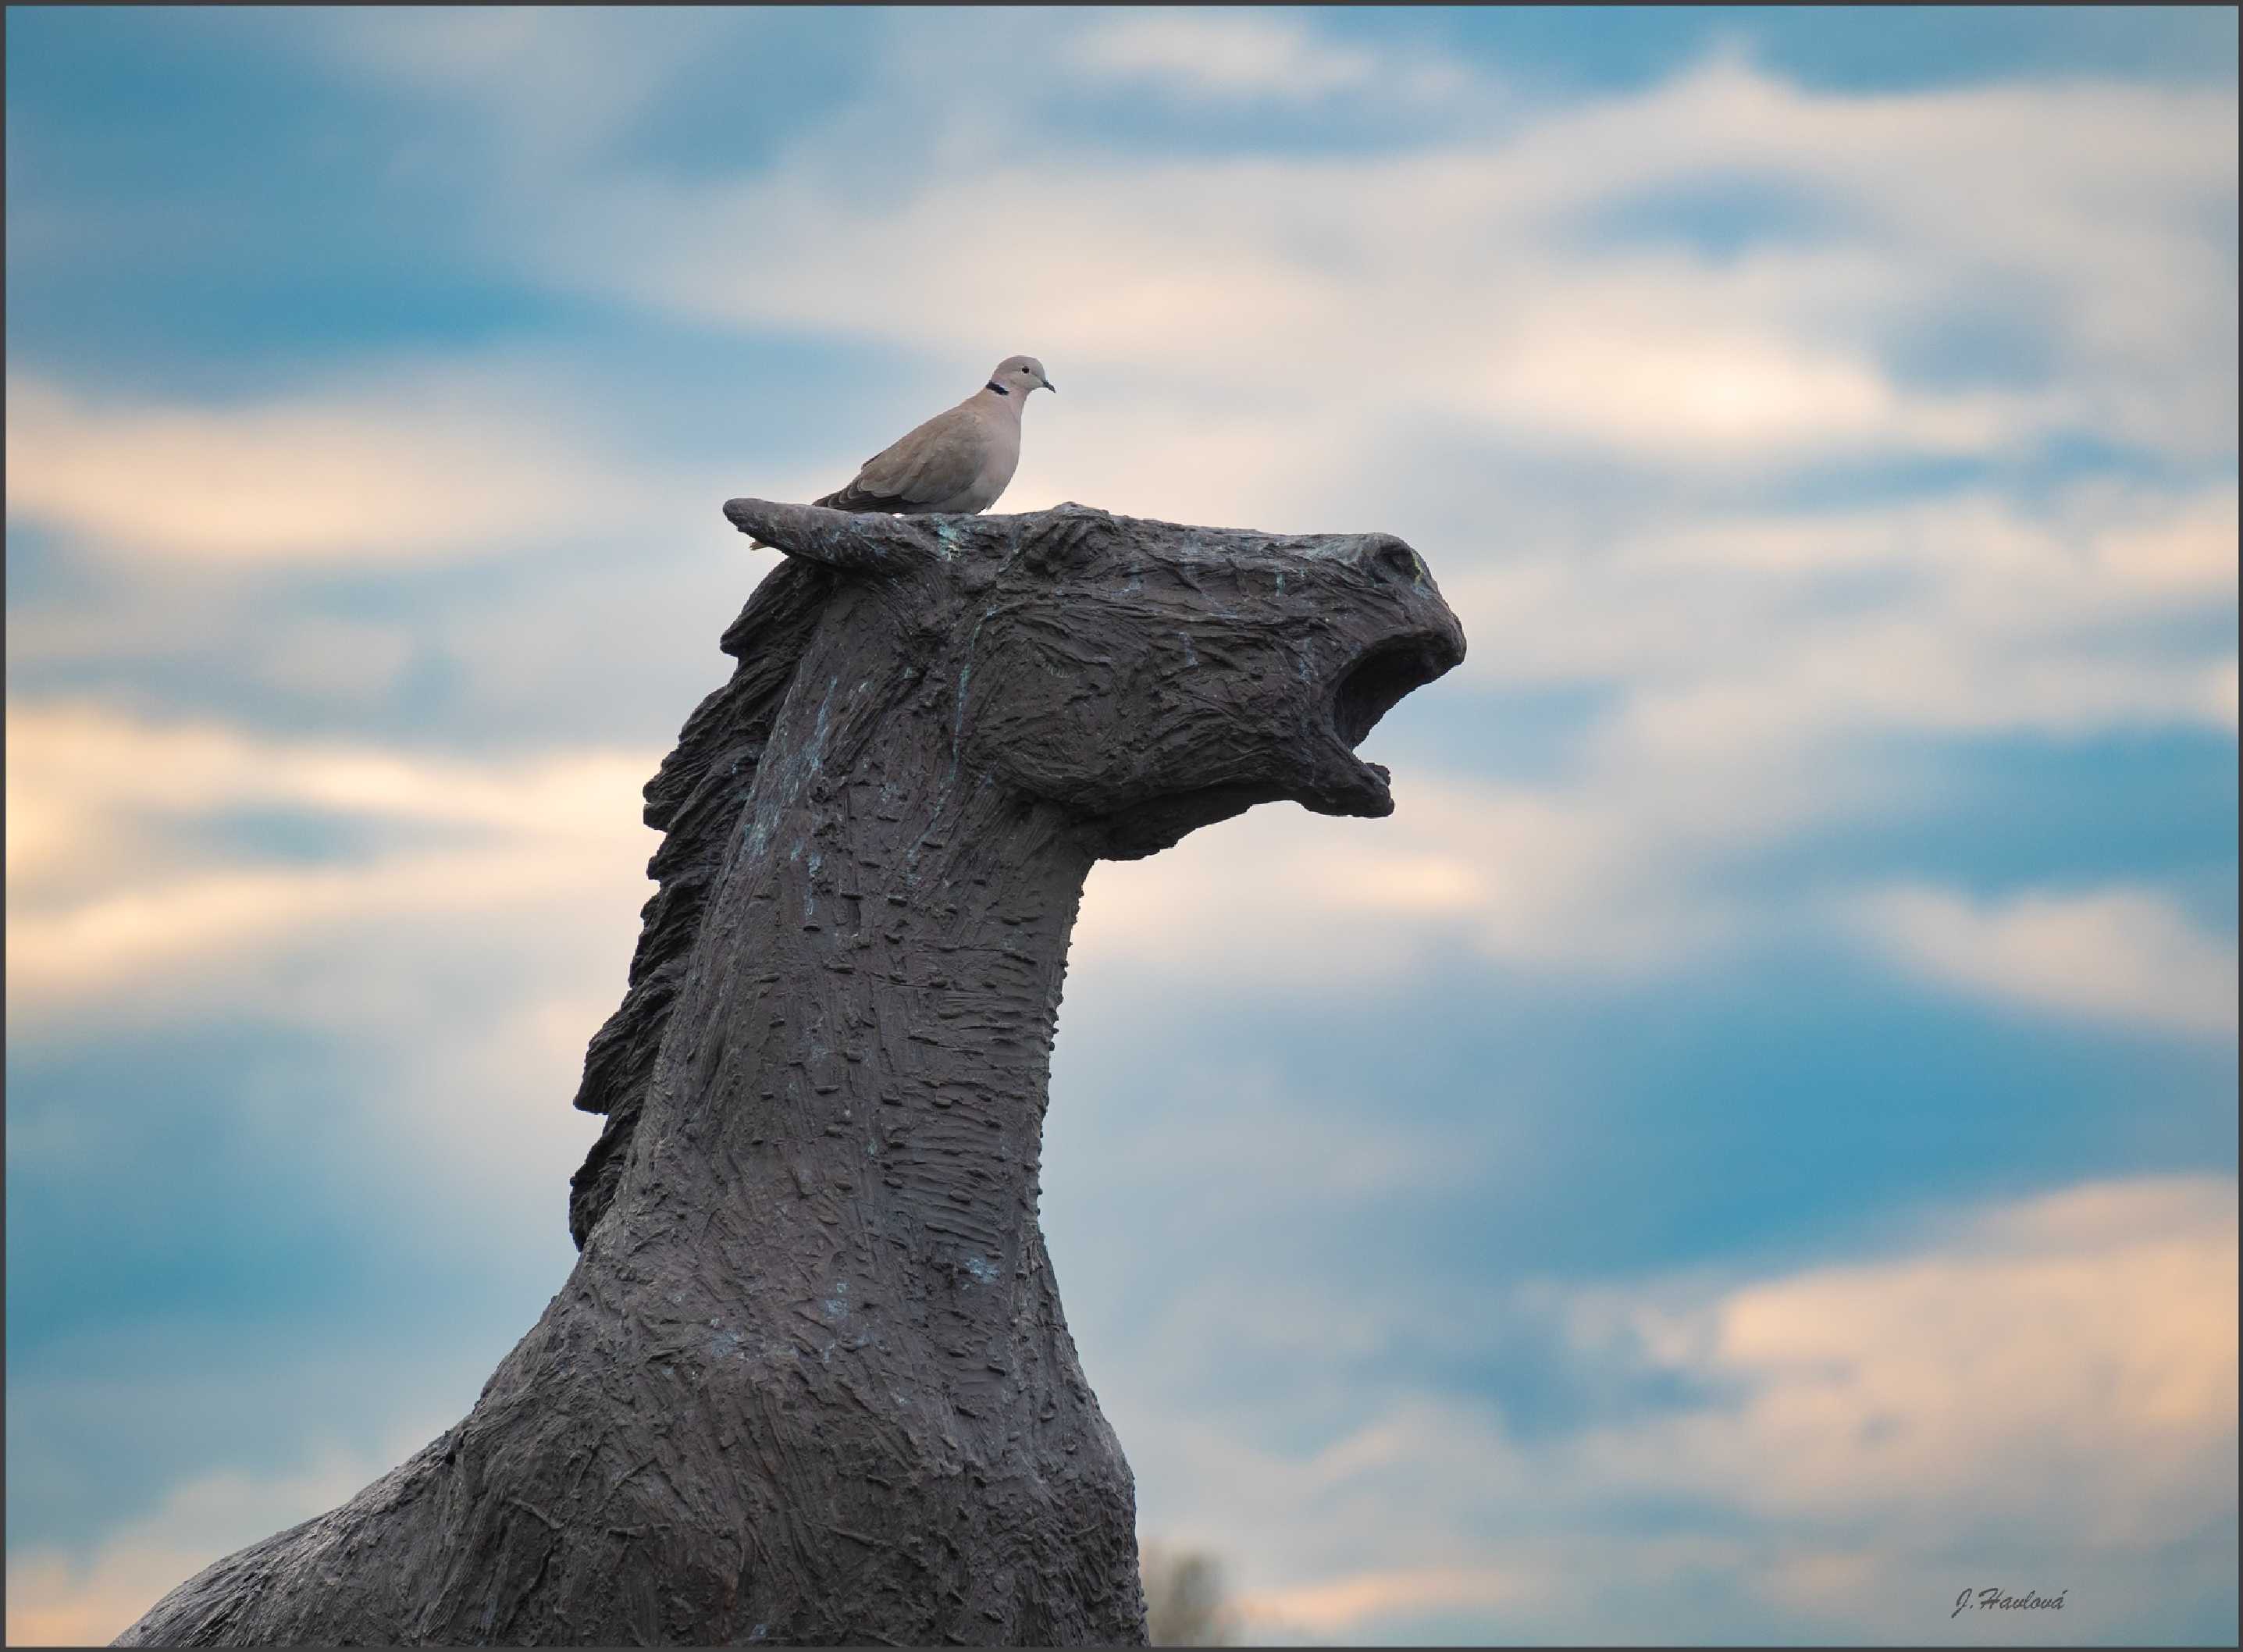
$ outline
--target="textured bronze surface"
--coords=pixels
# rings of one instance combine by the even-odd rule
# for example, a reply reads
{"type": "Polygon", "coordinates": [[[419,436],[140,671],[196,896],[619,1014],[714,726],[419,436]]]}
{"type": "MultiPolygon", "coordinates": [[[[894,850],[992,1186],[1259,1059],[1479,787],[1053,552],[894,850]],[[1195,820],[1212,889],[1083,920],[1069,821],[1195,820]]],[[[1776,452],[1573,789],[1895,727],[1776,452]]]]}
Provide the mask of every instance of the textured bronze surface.
{"type": "Polygon", "coordinates": [[[788,552],[723,639],[738,671],[696,711],[647,793],[647,821],[665,832],[624,1003],[592,1041],[577,1103],[609,1122],[571,1187],[577,1267],[459,1425],[341,1507],[221,1561],[165,1597],[118,1644],[568,1643],[1137,1643],[1144,1638],[1129,1468],[1077,1364],[1036,1217],[1041,1129],[1067,948],[1085,878],[1096,859],[1142,857],[1263,800],[1370,817],[1391,812],[1386,774],[1352,750],[1395,700],[1461,660],[1463,633],[1414,551],[1388,535],[1283,536],[1120,518],[1071,504],[1032,516],[895,518],[737,499],[725,510],[739,529],[788,552]]]}

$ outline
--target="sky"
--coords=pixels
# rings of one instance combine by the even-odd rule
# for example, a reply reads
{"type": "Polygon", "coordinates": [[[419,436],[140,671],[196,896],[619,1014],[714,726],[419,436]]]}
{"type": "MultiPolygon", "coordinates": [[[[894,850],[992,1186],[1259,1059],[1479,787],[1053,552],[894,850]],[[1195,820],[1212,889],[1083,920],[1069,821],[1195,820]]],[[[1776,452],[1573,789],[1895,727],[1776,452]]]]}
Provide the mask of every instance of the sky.
{"type": "Polygon", "coordinates": [[[1144,1536],[1219,1554],[1248,1632],[1286,1642],[2232,1642],[2237,1633],[2238,89],[2235,10],[220,10],[20,7],[6,14],[7,1636],[99,1642],[212,1558],[336,1504],[454,1421],[567,1275],[566,1183],[597,1123],[569,1109],[586,1040],[620,998],[653,845],[637,797],[690,708],[728,672],[716,638],[771,563],[719,517],[725,497],[811,498],[1017,351],[1047,365],[1005,510],[1058,504],[1268,530],[1397,532],[1425,556],[1470,637],[1467,663],[1391,712],[1364,749],[1394,771],[1395,815],[1365,822],[1270,805],[1089,880],[1054,1051],[1041,1216],[1084,1367],[1134,1466],[1144,1536]],[[1951,1609],[1982,1588],[2064,1599],[2060,1610],[1951,1609]]]}

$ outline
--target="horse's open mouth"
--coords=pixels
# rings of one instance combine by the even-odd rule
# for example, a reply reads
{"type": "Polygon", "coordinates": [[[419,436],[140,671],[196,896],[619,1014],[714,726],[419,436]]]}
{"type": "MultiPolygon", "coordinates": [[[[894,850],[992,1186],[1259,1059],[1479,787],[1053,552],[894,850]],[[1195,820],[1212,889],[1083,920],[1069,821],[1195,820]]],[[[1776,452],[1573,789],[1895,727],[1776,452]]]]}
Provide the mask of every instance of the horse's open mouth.
{"type": "Polygon", "coordinates": [[[1458,663],[1461,655],[1452,638],[1434,632],[1396,639],[1374,647],[1346,671],[1337,684],[1333,703],[1333,725],[1351,750],[1359,745],[1387,711],[1410,692],[1434,680],[1458,663]]]}
{"type": "Polygon", "coordinates": [[[1347,669],[1335,687],[1331,707],[1331,723],[1356,771],[1360,794],[1346,812],[1383,815],[1392,810],[1390,772],[1383,766],[1351,756],[1385,713],[1410,692],[1431,682],[1458,664],[1464,657],[1460,634],[1430,630],[1393,638],[1373,646],[1347,669]]]}

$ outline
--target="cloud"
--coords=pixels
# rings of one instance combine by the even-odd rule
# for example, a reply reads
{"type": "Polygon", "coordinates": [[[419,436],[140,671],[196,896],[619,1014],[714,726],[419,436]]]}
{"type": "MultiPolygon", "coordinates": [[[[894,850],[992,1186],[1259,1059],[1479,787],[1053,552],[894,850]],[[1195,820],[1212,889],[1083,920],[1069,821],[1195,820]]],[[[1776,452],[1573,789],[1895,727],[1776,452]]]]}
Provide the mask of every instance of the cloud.
{"type": "Polygon", "coordinates": [[[1576,299],[1553,302],[1521,321],[1519,336],[1491,373],[1485,405],[1514,435],[1546,441],[1554,435],[1589,447],[1617,447],[1641,455],[1697,463],[1776,459],[1835,449],[1891,448],[1925,455],[1995,452],[2058,421],[2044,401],[2012,395],[1944,396],[1908,393],[1868,356],[1843,350],[1809,346],[1763,331],[1705,332],[1655,314],[1634,294],[1607,294],[1611,307],[1593,308],[1576,299]]]}
{"type": "MultiPolygon", "coordinates": [[[[445,146],[454,161],[464,148],[497,156],[511,165],[568,165],[627,137],[638,119],[660,105],[679,75],[715,51],[750,57],[758,51],[758,20],[752,12],[672,8],[628,20],[615,13],[562,7],[523,7],[482,11],[400,7],[377,23],[344,11],[302,19],[250,18],[231,24],[256,38],[308,30],[310,45],[354,79],[403,92],[415,100],[423,117],[436,108],[462,111],[477,118],[474,139],[445,146]]],[[[423,143],[401,147],[412,165],[443,164],[423,143]]]]}
{"type": "Polygon", "coordinates": [[[2213,488],[2175,501],[2171,509],[2151,519],[2117,523],[2098,538],[2095,550],[2105,569],[2119,583],[2146,591],[2234,598],[2238,583],[2239,512],[2237,490],[2233,487],[2213,488]]]}
{"type": "MultiPolygon", "coordinates": [[[[1660,812],[1648,786],[1625,796],[1591,786],[1541,787],[1478,785],[1404,774],[1398,785],[1398,813],[1375,827],[1270,806],[1149,860],[1099,866],[1087,888],[1075,936],[1077,968],[1127,960],[1209,984],[1250,979],[1261,988],[1398,977],[1425,966],[1433,948],[1458,944],[1492,958],[1624,977],[1667,967],[1684,954],[1708,961],[1735,937],[1736,924],[1685,876],[1676,854],[1695,833],[1677,811],[1660,812]]],[[[1772,785],[1762,786],[1762,830],[1775,832],[1781,817],[1772,785]]],[[[1701,839],[1696,863],[1703,867],[1714,846],[1701,839]]],[[[1739,835],[1722,852],[1742,854],[1748,839],[1739,835]]],[[[1740,798],[1733,813],[1748,815],[1752,806],[1740,798]]]]}
{"type": "MultiPolygon", "coordinates": [[[[637,792],[656,762],[652,754],[593,751],[481,762],[329,742],[276,740],[215,723],[147,723],[91,705],[17,702],[9,709],[9,836],[10,1013],[27,1031],[72,1007],[204,1008],[239,967],[263,975],[298,942],[401,925],[438,933],[473,913],[558,911],[597,933],[640,887],[638,865],[654,840],[638,823],[637,792]],[[181,841],[178,823],[263,807],[286,809],[382,830],[439,828],[458,839],[435,847],[394,837],[369,856],[275,861],[247,848],[225,853],[181,841]]],[[[292,993],[272,982],[268,1008],[292,993]]]]}
{"type": "Polygon", "coordinates": [[[1272,1635],[1269,1643],[1283,1643],[1296,1625],[1314,1635],[1340,1637],[1365,1622],[1401,1613],[1491,1608],[1540,1593],[1533,1581],[1513,1576],[1503,1568],[1407,1568],[1358,1574],[1327,1582],[1259,1591],[1242,1597],[1236,1606],[1249,1624],[1272,1635]]]}
{"type": "MultiPolygon", "coordinates": [[[[1734,60],[1718,60],[1648,90],[1518,118],[1499,138],[1438,136],[1391,154],[1237,152],[1151,161],[1074,147],[1023,111],[962,164],[860,184],[805,155],[784,170],[682,181],[617,167],[550,181],[572,204],[534,226],[538,278],[584,285],[711,326],[811,328],[917,351],[936,339],[1029,340],[1075,383],[1141,377],[1152,394],[1183,363],[1198,393],[1282,432],[1283,408],[1344,384],[1357,428],[1445,414],[1498,441],[1684,473],[1713,462],[1755,475],[1835,455],[1935,455],[2011,460],[2058,434],[2090,432],[2214,463],[2233,448],[2234,401],[2219,341],[2233,339],[2233,256],[2219,246],[2216,216],[2234,186],[2232,95],[2072,84],[1859,97],[1807,91],[1734,60]],[[1609,227],[1647,199],[1764,185],[1822,204],[1815,219],[1728,252],[1609,227]],[[1984,332],[2024,320],[2049,366],[2023,377],[1951,349],[1934,373],[1917,365],[1937,327],[1984,332]],[[1034,225],[996,261],[954,225],[1034,225]],[[880,249],[913,247],[907,280],[880,249]],[[1987,313],[1993,290],[2017,295],[2004,314],[1987,313]]],[[[1287,18],[1213,18],[1125,17],[1085,29],[1090,60],[1133,40],[1133,64],[1182,62],[1185,43],[1280,34],[1325,68],[1305,85],[1354,76],[1354,52],[1287,18]]]]}
{"type": "Polygon", "coordinates": [[[1274,12],[1155,10],[1108,13],[1073,37],[1067,56],[1073,65],[1090,77],[1165,85],[1191,98],[1315,104],[1343,93],[1372,91],[1397,102],[1454,96],[1474,79],[1455,65],[1335,41],[1297,18],[1274,12]]]}
{"type": "Polygon", "coordinates": [[[2234,728],[2226,691],[2235,657],[2226,640],[2178,639],[2166,627],[2233,610],[2234,556],[2218,554],[2237,505],[2232,482],[2186,493],[2078,488],[2034,508],[1987,491],[1794,515],[1702,513],[1674,523],[1631,523],[1602,543],[1586,532],[1444,581],[1474,641],[1465,672],[1505,683],[1634,684],[1629,712],[1643,738],[1719,741],[1779,734],[1810,741],[1875,732],[2085,731],[2150,723],[2234,728]]]}
{"type": "MultiPolygon", "coordinates": [[[[22,787],[10,806],[208,811],[225,804],[292,803],[327,809],[571,833],[596,833],[609,825],[612,794],[648,754],[610,754],[559,761],[514,759],[483,763],[307,740],[276,740],[221,724],[144,722],[91,702],[19,702],[10,715],[10,779],[22,787]]],[[[52,850],[54,833],[41,832],[30,839],[26,853],[52,850]]]]}
{"type": "Polygon", "coordinates": [[[1313,101],[1337,90],[1359,85],[1375,72],[1377,57],[1368,51],[1338,45],[1313,33],[1297,19],[1273,14],[1153,12],[1113,15],[1075,37],[1074,57],[1077,64],[1095,75],[1162,80],[1199,95],[1264,97],[1313,101]]]}
{"type": "Polygon", "coordinates": [[[351,373],[345,387],[234,407],[93,397],[41,378],[10,377],[7,427],[10,519],[66,531],[84,544],[116,554],[239,567],[474,556],[558,532],[641,528],[670,495],[656,466],[628,471],[603,455],[560,408],[569,404],[535,370],[457,363],[351,373]]]}
{"type": "MultiPolygon", "coordinates": [[[[2076,1591],[2068,1632],[2118,1635],[2162,1589],[2202,1618],[2233,1595],[2233,1566],[2197,1540],[2235,1510],[2236,1183],[2208,1175],[2098,1182],[1954,1212],[1858,1260],[1724,1278],[1647,1277],[1589,1286],[1544,1281],[1472,1299],[1408,1290],[1325,1309],[1375,1345],[1429,1328],[1493,1361],[1541,1326],[1600,1371],[1631,1365],[1674,1384],[1663,1405],[1614,1404],[1558,1432],[1520,1430],[1488,1398],[1428,1387],[1391,1367],[1383,1385],[1352,1384],[1354,1423],[1312,1448],[1287,1448],[1199,1390],[1170,1388],[1163,1402],[1202,1411],[1122,1431],[1159,1444],[1137,1467],[1148,1527],[1224,1546],[1249,1610],[1275,1630],[1288,1623],[1357,1642],[1397,1635],[1440,1613],[1452,1639],[1709,1635],[1746,1611],[1810,1638],[1901,1635],[1952,1602],[1950,1578],[2076,1591]],[[1642,1522],[1654,1509],[1674,1510],[1672,1533],[1642,1522]]],[[[1143,1327],[1171,1369],[1252,1360],[1261,1330],[1249,1317],[1233,1338],[1202,1344],[1143,1327]]],[[[1296,1411],[1342,1352],[1287,1352],[1257,1417],[1296,1411]]]]}
{"type": "Polygon", "coordinates": [[[2238,962],[2235,940],[2207,934],[2190,922],[2171,900],[2151,890],[2120,886],[2080,894],[2025,893],[1985,902],[1931,887],[1900,886],[1862,896],[1850,914],[1860,934],[1913,974],[1985,998],[2040,1011],[2199,1035],[2233,1036],[2237,1024],[2238,962]]]}
{"type": "Polygon", "coordinates": [[[1630,1309],[1627,1322],[1655,1361],[1736,1383],[1746,1396],[1740,1406],[1597,1431],[1580,1446],[1584,1465],[1634,1486],[1659,1483],[1708,1490],[1775,1516],[1818,1520],[1905,1517],[1935,1498],[1947,1524],[1996,1517],[2018,1532],[2098,1544],[2152,1544],[2233,1505],[2234,1477],[2211,1469],[2204,1456],[2234,1434],[2236,1191],[2232,1179],[2206,1176],[2091,1183],[1984,1210],[1940,1242],[1909,1254],[1741,1285],[1679,1312],[1647,1301],[1630,1309]],[[2048,1501],[2091,1475],[2101,1494],[2091,1507],[2051,1507],[2048,1501]]]}

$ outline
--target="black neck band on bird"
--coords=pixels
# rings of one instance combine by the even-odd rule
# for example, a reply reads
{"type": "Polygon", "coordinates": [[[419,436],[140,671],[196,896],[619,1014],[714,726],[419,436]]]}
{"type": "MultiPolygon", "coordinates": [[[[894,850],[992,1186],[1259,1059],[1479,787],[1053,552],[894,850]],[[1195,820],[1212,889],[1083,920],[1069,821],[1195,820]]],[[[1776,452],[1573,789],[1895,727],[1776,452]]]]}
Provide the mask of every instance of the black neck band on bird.
{"type": "Polygon", "coordinates": [[[1000,395],[1009,395],[1009,390],[993,379],[985,388],[1000,395]]]}

